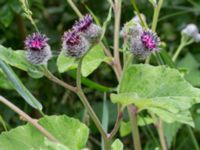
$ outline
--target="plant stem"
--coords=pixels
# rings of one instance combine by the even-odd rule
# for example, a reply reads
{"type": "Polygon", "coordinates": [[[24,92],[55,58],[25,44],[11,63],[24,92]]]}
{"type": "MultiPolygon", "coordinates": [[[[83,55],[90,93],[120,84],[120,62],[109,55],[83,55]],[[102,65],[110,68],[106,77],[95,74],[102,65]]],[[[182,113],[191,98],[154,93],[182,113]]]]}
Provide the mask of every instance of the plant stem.
{"type": "Polygon", "coordinates": [[[179,55],[181,51],[184,47],[184,44],[180,44],[178,48],[173,56],[173,59],[172,57],[173,62],[175,62],[179,55]]]}
{"type": "Polygon", "coordinates": [[[120,27],[121,11],[121,0],[115,0],[114,9],[115,22],[114,23],[114,64],[116,67],[118,71],[119,75],[120,76],[121,76],[122,70],[120,61],[119,48],[119,37],[120,27]]]}
{"type": "Polygon", "coordinates": [[[161,143],[162,150],[167,150],[167,147],[165,139],[163,125],[163,121],[160,119],[159,119],[157,127],[158,132],[160,141],[161,143]]]}
{"type": "Polygon", "coordinates": [[[35,127],[45,136],[50,140],[54,142],[60,142],[52,135],[44,128],[36,121],[34,120],[36,119],[33,119],[24,112],[21,110],[16,106],[3,97],[1,95],[0,98],[0,102],[1,102],[17,113],[24,118],[35,127]]]}
{"type": "Polygon", "coordinates": [[[163,2],[163,0],[159,0],[159,1],[157,5],[154,9],[153,21],[152,26],[152,31],[154,31],[155,32],[157,27],[158,19],[160,12],[163,2]]]}
{"type": "Polygon", "coordinates": [[[148,26],[144,20],[142,19],[141,14],[135,2],[135,0],[131,0],[131,2],[137,14],[137,16],[138,16],[143,27],[146,27],[144,28],[148,29],[148,26]]]}
{"type": "Polygon", "coordinates": [[[68,3],[77,15],[81,18],[83,15],[82,14],[76,6],[72,0],[67,0],[68,3]]]}
{"type": "Polygon", "coordinates": [[[111,140],[113,140],[111,139],[115,136],[119,129],[121,120],[122,120],[123,116],[123,115],[122,111],[119,111],[117,117],[114,127],[111,132],[112,133],[108,134],[108,139],[111,140]]]}
{"type": "Polygon", "coordinates": [[[77,92],[77,88],[70,85],[64,82],[56,77],[48,70],[46,66],[44,66],[43,69],[45,76],[50,80],[54,82],[67,89],[75,93],[77,92]]]}
{"type": "Polygon", "coordinates": [[[194,40],[192,39],[189,40],[188,37],[183,36],[181,40],[181,43],[173,56],[172,60],[175,62],[183,48],[188,45],[194,42],[194,40]]]}
{"type": "Polygon", "coordinates": [[[137,123],[137,108],[135,106],[131,105],[129,105],[128,108],[128,112],[131,124],[132,134],[133,139],[134,147],[135,150],[141,150],[141,144],[140,140],[139,131],[137,123]]]}
{"type": "Polygon", "coordinates": [[[93,120],[96,126],[101,134],[105,141],[107,140],[107,137],[105,132],[98,118],[90,105],[85,95],[82,90],[81,83],[81,72],[82,62],[83,58],[82,57],[79,61],[77,71],[77,81],[76,79],[77,85],[77,94],[81,100],[89,114],[93,120]]]}
{"type": "Polygon", "coordinates": [[[187,126],[188,130],[189,133],[193,143],[196,150],[200,150],[199,145],[197,141],[191,128],[192,127],[187,126]]]}

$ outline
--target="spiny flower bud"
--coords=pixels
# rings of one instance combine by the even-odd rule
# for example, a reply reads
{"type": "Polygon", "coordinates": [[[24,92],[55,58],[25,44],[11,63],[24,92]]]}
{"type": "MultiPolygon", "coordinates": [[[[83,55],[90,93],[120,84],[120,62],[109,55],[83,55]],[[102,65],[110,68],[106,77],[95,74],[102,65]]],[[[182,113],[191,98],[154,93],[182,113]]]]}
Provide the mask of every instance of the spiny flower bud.
{"type": "Polygon", "coordinates": [[[50,47],[47,42],[48,42],[48,37],[47,39],[46,35],[38,33],[33,33],[33,34],[28,36],[25,41],[25,48],[27,51],[27,60],[33,64],[42,64],[47,63],[47,61],[51,58],[52,54],[50,48],[50,47]]]}
{"type": "Polygon", "coordinates": [[[149,55],[154,52],[159,50],[160,39],[159,38],[153,31],[149,30],[143,30],[143,32],[141,32],[141,34],[137,36],[133,36],[131,39],[130,44],[130,50],[134,55],[140,59],[144,59],[149,55]]]}
{"type": "Polygon", "coordinates": [[[72,28],[74,29],[72,30],[74,30],[81,33],[81,35],[85,37],[88,40],[93,43],[94,42],[96,42],[100,37],[102,33],[102,31],[101,27],[93,23],[93,19],[91,15],[88,14],[86,15],[77,22],[76,22],[72,28]]]}
{"type": "Polygon", "coordinates": [[[62,39],[63,41],[62,45],[62,49],[65,55],[68,56],[79,58],[83,56],[88,50],[90,46],[89,42],[81,35],[74,30],[70,30],[72,31],[65,32],[62,39]]]}

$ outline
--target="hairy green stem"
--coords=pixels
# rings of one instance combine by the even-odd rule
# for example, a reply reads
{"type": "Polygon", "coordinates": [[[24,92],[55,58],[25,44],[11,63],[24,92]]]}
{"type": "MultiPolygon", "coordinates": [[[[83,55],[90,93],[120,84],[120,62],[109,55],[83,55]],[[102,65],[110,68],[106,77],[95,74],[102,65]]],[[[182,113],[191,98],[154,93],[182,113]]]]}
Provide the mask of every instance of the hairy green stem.
{"type": "Polygon", "coordinates": [[[157,125],[157,129],[159,136],[159,137],[161,144],[162,150],[167,150],[167,146],[164,134],[163,123],[163,122],[160,118],[157,125]]]}
{"type": "Polygon", "coordinates": [[[82,62],[83,58],[82,57],[79,61],[77,71],[77,81],[76,79],[77,87],[77,94],[85,107],[89,114],[93,120],[95,124],[102,136],[105,141],[107,140],[107,136],[98,118],[90,105],[83,91],[82,92],[81,81],[81,72],[82,62]]]}
{"type": "Polygon", "coordinates": [[[1,102],[17,113],[27,121],[30,123],[36,128],[45,136],[50,140],[54,142],[58,142],[59,144],[59,141],[51,134],[43,127],[34,119],[33,119],[20,109],[16,106],[10,102],[10,101],[5,98],[1,96],[0,97],[0,102],[1,102]]]}
{"type": "Polygon", "coordinates": [[[132,135],[133,139],[134,147],[135,150],[141,150],[142,148],[141,149],[141,144],[140,140],[139,131],[137,123],[137,108],[135,106],[131,105],[129,105],[128,108],[128,112],[131,124],[132,135]]]}
{"type": "Polygon", "coordinates": [[[192,43],[193,42],[195,41],[192,39],[188,41],[188,39],[184,37],[182,37],[181,43],[177,49],[174,55],[173,56],[172,60],[175,62],[178,57],[180,53],[183,49],[184,47],[192,43]]]}
{"type": "Polygon", "coordinates": [[[157,27],[158,19],[160,12],[163,2],[163,0],[159,0],[159,1],[155,8],[154,9],[153,21],[152,26],[152,31],[154,31],[155,32],[157,27]]]}

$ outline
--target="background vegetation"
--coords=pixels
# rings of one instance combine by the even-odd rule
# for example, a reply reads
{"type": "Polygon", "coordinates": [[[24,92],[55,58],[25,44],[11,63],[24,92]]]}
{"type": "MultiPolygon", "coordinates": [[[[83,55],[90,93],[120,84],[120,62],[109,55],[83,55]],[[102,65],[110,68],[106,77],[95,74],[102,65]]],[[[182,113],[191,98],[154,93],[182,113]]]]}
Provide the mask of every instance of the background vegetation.
{"type": "MultiPolygon", "coordinates": [[[[43,105],[45,113],[49,115],[58,114],[66,114],[73,117],[78,118],[84,122],[92,129],[89,140],[88,145],[91,149],[100,149],[100,137],[94,124],[90,120],[81,103],[76,95],[53,83],[48,81],[46,78],[36,79],[31,78],[26,72],[13,68],[24,84],[43,105]]],[[[40,31],[47,34],[50,38],[50,43],[55,57],[50,62],[49,67],[52,72],[68,83],[75,84],[72,76],[73,72],[61,74],[58,73],[56,65],[56,56],[59,54],[61,45],[61,37],[64,31],[68,30],[78,17],[67,3],[67,0],[29,0],[29,6],[33,13],[33,17],[40,31]]],[[[180,41],[180,32],[188,23],[195,23],[200,29],[200,0],[165,0],[161,12],[157,31],[161,38],[167,45],[167,50],[170,55],[175,51],[180,41]]],[[[24,40],[27,35],[34,32],[34,28],[24,15],[20,4],[18,0],[0,0],[0,44],[6,47],[10,47],[15,50],[24,49],[24,40]]],[[[197,149],[200,139],[200,105],[196,105],[191,109],[196,127],[191,130],[184,125],[174,124],[174,126],[169,128],[166,126],[165,130],[167,137],[168,144],[170,144],[172,149],[180,150],[197,149]]],[[[177,62],[178,67],[187,72],[186,78],[194,87],[200,87],[200,46],[198,42],[184,49],[177,62]]],[[[90,10],[97,16],[101,23],[105,21],[109,8],[108,1],[104,0],[77,0],[76,5],[84,15],[90,10]]],[[[9,84],[5,84],[5,78],[1,74],[0,81],[0,93],[33,117],[38,118],[41,116],[33,108],[29,107],[9,84]]],[[[111,68],[104,63],[94,72],[88,78],[107,87],[117,87],[117,81],[111,68]]],[[[19,116],[3,105],[0,105],[0,132],[5,130],[4,124],[9,129],[25,123],[23,120],[19,120],[19,116]]],[[[143,148],[149,150],[158,147],[159,142],[157,133],[152,125],[140,127],[143,148]]],[[[84,90],[88,97],[97,114],[101,119],[104,92],[90,89],[85,85],[84,90]]],[[[128,21],[134,16],[134,10],[129,0],[123,0],[121,26],[128,21]]],[[[140,11],[146,16],[148,24],[151,24],[153,13],[152,5],[146,0],[137,0],[140,11]]],[[[109,126],[113,127],[117,112],[116,106],[112,104],[107,99],[107,105],[109,108],[109,126]]],[[[118,133],[118,137],[127,145],[125,149],[133,149],[131,143],[131,134],[123,136],[118,133]]],[[[106,32],[107,41],[111,45],[113,41],[113,18],[106,32]]],[[[128,119],[124,114],[124,120],[128,119]]]]}

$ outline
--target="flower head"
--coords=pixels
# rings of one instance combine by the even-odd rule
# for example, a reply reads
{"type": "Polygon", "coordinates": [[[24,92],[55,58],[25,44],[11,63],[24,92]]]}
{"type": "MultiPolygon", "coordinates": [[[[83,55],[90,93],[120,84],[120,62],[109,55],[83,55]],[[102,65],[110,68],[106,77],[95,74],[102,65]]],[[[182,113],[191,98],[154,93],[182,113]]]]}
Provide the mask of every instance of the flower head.
{"type": "Polygon", "coordinates": [[[151,51],[158,49],[158,47],[160,40],[157,35],[150,30],[146,31],[143,31],[142,35],[141,36],[141,40],[145,47],[147,49],[151,51]]]}
{"type": "Polygon", "coordinates": [[[73,29],[79,32],[83,32],[88,29],[91,24],[93,23],[93,19],[91,15],[89,14],[86,15],[74,24],[73,29]]]}
{"type": "Polygon", "coordinates": [[[47,39],[46,35],[38,33],[33,33],[33,34],[28,36],[25,41],[25,47],[27,51],[27,52],[26,56],[28,61],[33,64],[42,64],[47,63],[47,62],[51,57],[52,56],[50,47],[47,42],[48,41],[48,37],[47,39]]]}
{"type": "Polygon", "coordinates": [[[90,45],[88,41],[89,40],[87,40],[81,35],[76,31],[75,30],[71,30],[69,31],[64,33],[62,40],[63,40],[62,47],[62,49],[65,55],[78,58],[82,57],[87,51],[89,49],[90,45]]]}
{"type": "Polygon", "coordinates": [[[30,50],[34,50],[37,51],[42,49],[47,45],[48,37],[47,39],[46,35],[38,33],[33,33],[33,34],[28,36],[25,41],[24,44],[25,42],[25,48],[30,50]]]}
{"type": "Polygon", "coordinates": [[[182,36],[184,36],[188,37],[192,39],[196,42],[200,42],[200,34],[198,29],[196,25],[194,24],[188,24],[182,31],[182,36]]]}
{"type": "MultiPolygon", "coordinates": [[[[130,42],[128,43],[130,50],[134,55],[140,59],[144,59],[149,55],[154,52],[159,50],[160,39],[159,38],[154,32],[150,30],[146,30],[142,29],[142,32],[140,31],[137,35],[133,34],[133,36],[130,36],[130,42]]],[[[141,30],[141,29],[138,28],[138,30],[141,30]]]]}
{"type": "Polygon", "coordinates": [[[78,21],[76,22],[72,28],[74,31],[78,32],[83,36],[90,42],[93,43],[95,42],[100,38],[102,31],[101,27],[93,23],[93,19],[91,15],[89,14],[86,15],[78,21]]]}

